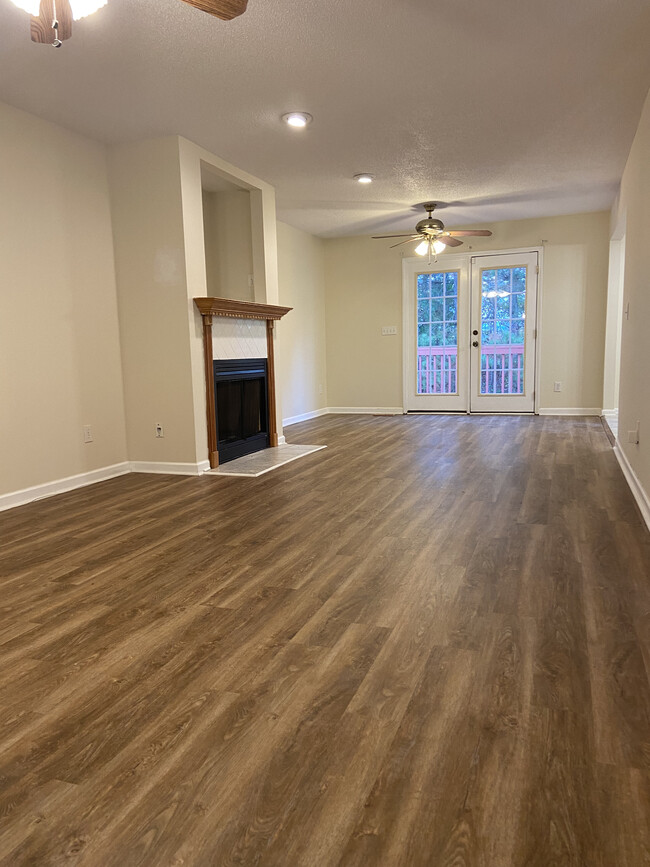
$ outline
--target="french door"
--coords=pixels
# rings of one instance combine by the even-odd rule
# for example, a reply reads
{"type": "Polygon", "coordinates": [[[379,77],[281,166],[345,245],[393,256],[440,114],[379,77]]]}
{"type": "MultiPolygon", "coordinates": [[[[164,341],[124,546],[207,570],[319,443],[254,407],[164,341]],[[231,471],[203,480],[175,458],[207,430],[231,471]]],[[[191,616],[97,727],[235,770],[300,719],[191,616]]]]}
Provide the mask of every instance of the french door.
{"type": "Polygon", "coordinates": [[[471,327],[470,412],[534,412],[535,356],[537,289],[537,252],[473,258],[471,268],[471,290],[472,300],[471,327]]]}
{"type": "Polygon", "coordinates": [[[429,267],[415,260],[406,260],[404,268],[404,398],[405,408],[411,411],[534,412],[534,402],[538,252],[476,256],[446,254],[429,267]]]}

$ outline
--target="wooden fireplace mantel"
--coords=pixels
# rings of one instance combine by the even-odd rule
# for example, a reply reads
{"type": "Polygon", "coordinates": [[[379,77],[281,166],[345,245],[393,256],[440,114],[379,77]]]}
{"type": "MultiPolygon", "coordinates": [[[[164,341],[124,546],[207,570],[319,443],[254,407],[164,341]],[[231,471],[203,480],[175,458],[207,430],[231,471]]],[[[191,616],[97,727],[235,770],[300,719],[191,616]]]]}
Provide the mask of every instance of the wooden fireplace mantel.
{"type": "Polygon", "coordinates": [[[269,436],[271,446],[278,446],[273,335],[273,323],[288,313],[293,308],[230,299],[207,297],[194,298],[195,304],[202,316],[205,368],[209,459],[211,468],[216,468],[219,464],[217,444],[215,396],[213,364],[212,320],[214,316],[262,320],[266,320],[268,394],[269,436]]]}
{"type": "Polygon", "coordinates": [[[271,321],[279,320],[294,308],[229,299],[202,297],[193,299],[202,316],[220,316],[236,318],[246,318],[271,321]]]}

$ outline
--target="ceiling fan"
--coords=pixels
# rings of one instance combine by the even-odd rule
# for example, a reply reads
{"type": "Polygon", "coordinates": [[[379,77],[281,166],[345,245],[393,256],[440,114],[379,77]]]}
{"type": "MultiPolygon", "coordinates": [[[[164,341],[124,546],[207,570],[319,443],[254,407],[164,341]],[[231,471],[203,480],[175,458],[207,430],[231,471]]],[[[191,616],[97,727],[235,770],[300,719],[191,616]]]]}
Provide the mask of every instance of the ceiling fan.
{"type": "Polygon", "coordinates": [[[424,256],[428,254],[430,260],[432,253],[436,255],[442,252],[448,247],[456,247],[462,245],[462,241],[457,238],[461,236],[491,236],[492,232],[488,230],[457,230],[446,231],[444,225],[441,220],[431,217],[437,203],[428,202],[422,205],[427,212],[428,216],[417,223],[415,229],[415,233],[390,235],[373,236],[374,239],[391,238],[407,238],[391,246],[391,248],[410,243],[420,239],[421,243],[415,249],[416,254],[424,256]]]}
{"type": "MultiPolygon", "coordinates": [[[[52,45],[56,48],[60,48],[65,40],[69,39],[72,35],[73,21],[77,20],[93,13],[106,4],[108,0],[13,0],[14,4],[31,15],[30,33],[32,42],[52,45]]],[[[246,12],[248,0],[181,0],[223,20],[230,20],[246,12]]]]}

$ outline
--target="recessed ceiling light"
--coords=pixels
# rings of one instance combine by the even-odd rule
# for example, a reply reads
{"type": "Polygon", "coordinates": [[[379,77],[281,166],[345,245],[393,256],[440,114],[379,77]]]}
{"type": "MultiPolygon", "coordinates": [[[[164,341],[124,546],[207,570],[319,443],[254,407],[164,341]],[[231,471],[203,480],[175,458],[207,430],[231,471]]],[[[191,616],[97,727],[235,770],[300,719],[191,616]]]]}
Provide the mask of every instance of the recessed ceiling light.
{"type": "Polygon", "coordinates": [[[297,128],[305,128],[313,119],[309,113],[303,112],[298,112],[294,111],[282,115],[282,120],[290,126],[297,128]]]}
{"type": "Polygon", "coordinates": [[[361,184],[368,184],[372,183],[374,179],[374,175],[369,173],[358,173],[353,176],[354,180],[361,184]]]}

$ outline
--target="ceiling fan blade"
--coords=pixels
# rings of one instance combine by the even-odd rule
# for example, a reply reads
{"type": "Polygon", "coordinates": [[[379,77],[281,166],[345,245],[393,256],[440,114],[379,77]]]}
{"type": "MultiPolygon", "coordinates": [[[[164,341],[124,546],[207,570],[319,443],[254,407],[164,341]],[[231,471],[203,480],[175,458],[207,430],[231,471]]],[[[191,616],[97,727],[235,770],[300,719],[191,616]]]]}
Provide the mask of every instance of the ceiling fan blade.
{"type": "Polygon", "coordinates": [[[420,237],[420,234],[409,234],[411,235],[403,234],[396,234],[394,235],[390,235],[372,236],[372,239],[380,239],[403,238],[408,237],[414,239],[420,237]]]}
{"type": "Polygon", "coordinates": [[[459,246],[463,244],[463,242],[455,239],[447,234],[443,234],[438,236],[435,240],[439,241],[447,246],[451,247],[455,247],[459,246]]]}
{"type": "Polygon", "coordinates": [[[244,13],[247,8],[248,0],[184,0],[182,1],[199,9],[223,20],[230,20],[244,13]]]}
{"type": "MultiPolygon", "coordinates": [[[[31,16],[30,27],[31,40],[36,43],[52,45],[57,37],[52,26],[54,15],[54,5],[53,0],[41,0],[39,16],[31,16]]],[[[73,18],[69,0],[57,0],[56,7],[57,19],[59,24],[58,31],[58,40],[63,41],[69,39],[72,35],[73,18]]]]}
{"type": "Polygon", "coordinates": [[[406,240],[399,242],[396,244],[390,246],[390,250],[398,246],[400,246],[404,244],[412,243],[418,240],[423,237],[421,235],[418,235],[407,238],[406,240]]]}
{"type": "Polygon", "coordinates": [[[488,230],[465,230],[453,231],[453,230],[448,233],[453,237],[456,236],[480,236],[487,237],[492,235],[492,232],[488,230]]]}

